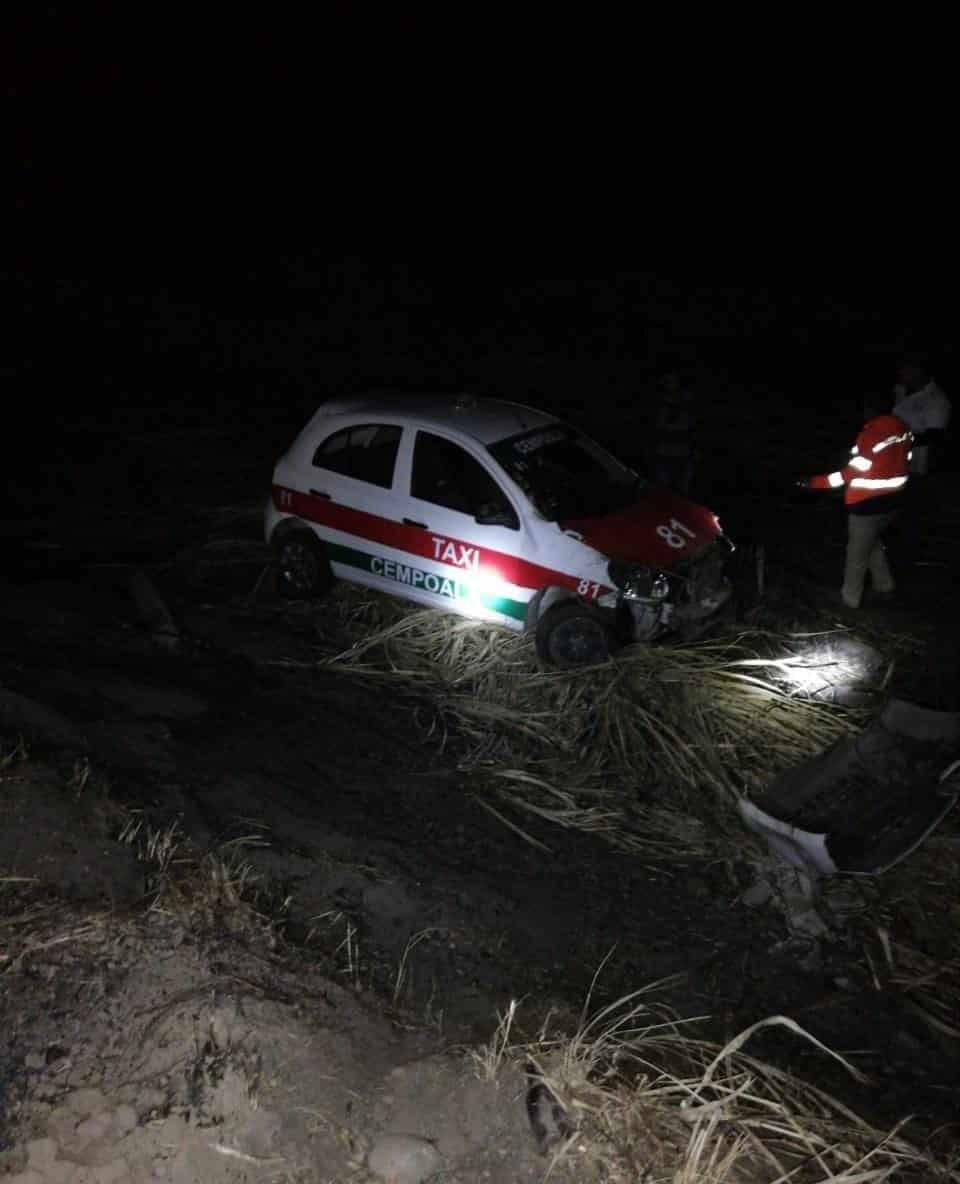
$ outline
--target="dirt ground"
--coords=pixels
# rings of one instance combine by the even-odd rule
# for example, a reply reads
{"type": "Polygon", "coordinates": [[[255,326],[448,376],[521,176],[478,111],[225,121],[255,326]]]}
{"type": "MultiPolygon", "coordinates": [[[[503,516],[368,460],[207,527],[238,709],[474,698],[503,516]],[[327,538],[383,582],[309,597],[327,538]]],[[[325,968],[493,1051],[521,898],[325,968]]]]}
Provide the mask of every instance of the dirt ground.
{"type": "MultiPolygon", "coordinates": [[[[769,1014],[788,1013],[830,1045],[855,1053],[874,1086],[856,1087],[772,1036],[766,1053],[836,1089],[881,1124],[908,1116],[922,1141],[956,1120],[957,1042],[914,1021],[896,991],[870,989],[862,938],[838,920],[816,968],[800,967],[777,911],[751,904],[748,860],[643,865],[589,836],[533,826],[549,855],[527,843],[474,800],[466,776],[420,731],[410,705],[308,664],[332,629],[324,605],[286,606],[270,594],[259,515],[278,441],[195,429],[142,431],[125,449],[118,492],[102,475],[117,438],[81,449],[84,458],[23,501],[6,529],[7,576],[0,597],[0,1096],[5,1112],[0,1163],[23,1182],[420,1179],[507,1182],[543,1178],[544,1165],[529,1128],[521,1075],[485,1079],[473,1055],[515,999],[520,1033],[574,1024],[599,966],[598,1005],[660,979],[659,1000],[718,1040],[769,1014]],[[136,568],[146,570],[179,630],[175,647],[152,634],[129,580],[136,568]]],[[[734,484],[723,464],[703,464],[698,482],[732,536],[766,542],[768,594],[754,616],[761,625],[821,625],[831,618],[819,595],[842,561],[842,517],[833,502],[805,503],[768,486],[774,459],[734,484]]],[[[957,631],[949,608],[958,537],[954,478],[945,474],[945,497],[909,567],[901,606],[866,611],[862,629],[914,638],[901,647],[892,691],[932,706],[956,709],[957,631]]],[[[937,841],[957,844],[954,818],[937,841]]]]}

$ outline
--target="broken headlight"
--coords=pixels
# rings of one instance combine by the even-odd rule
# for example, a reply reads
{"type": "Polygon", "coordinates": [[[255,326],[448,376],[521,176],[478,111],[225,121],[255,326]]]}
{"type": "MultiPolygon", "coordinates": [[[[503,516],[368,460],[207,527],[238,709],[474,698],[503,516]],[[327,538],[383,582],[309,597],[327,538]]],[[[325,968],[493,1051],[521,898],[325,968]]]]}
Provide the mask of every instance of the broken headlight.
{"type": "Polygon", "coordinates": [[[645,600],[661,601],[666,599],[670,591],[668,578],[659,570],[642,565],[628,563],[618,560],[612,560],[608,565],[608,573],[611,580],[617,587],[623,600],[645,600]]]}

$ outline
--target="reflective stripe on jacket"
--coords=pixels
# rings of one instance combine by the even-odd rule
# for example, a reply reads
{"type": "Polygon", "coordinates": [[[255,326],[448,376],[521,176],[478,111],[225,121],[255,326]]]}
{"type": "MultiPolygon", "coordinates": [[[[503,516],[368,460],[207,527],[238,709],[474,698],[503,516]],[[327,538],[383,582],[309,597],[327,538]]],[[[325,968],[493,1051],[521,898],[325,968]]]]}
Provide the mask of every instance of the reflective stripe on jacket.
{"type": "Polygon", "coordinates": [[[895,415],[886,414],[867,420],[851,450],[851,459],[842,470],[812,477],[809,482],[810,487],[816,489],[831,489],[844,486],[844,502],[848,505],[891,494],[903,489],[907,482],[913,437],[905,422],[895,415]]]}

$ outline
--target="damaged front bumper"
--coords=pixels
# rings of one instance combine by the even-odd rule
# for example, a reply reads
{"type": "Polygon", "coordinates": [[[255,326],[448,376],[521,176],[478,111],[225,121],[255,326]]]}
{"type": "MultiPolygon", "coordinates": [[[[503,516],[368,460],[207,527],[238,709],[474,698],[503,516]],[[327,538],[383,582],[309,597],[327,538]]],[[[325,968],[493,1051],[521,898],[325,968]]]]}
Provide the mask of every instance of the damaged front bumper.
{"type": "Polygon", "coordinates": [[[611,565],[610,574],[618,586],[616,608],[625,633],[634,641],[647,641],[669,632],[701,632],[710,625],[731,599],[734,587],[724,574],[726,559],[735,548],[725,536],[721,536],[698,555],[680,565],[675,571],[663,572],[639,566],[631,567],[611,565]]]}

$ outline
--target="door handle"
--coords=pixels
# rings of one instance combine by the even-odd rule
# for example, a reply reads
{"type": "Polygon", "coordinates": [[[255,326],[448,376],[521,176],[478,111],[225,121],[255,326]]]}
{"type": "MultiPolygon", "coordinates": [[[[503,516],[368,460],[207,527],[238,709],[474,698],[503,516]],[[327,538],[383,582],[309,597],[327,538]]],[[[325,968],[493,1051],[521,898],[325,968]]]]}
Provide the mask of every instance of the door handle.
{"type": "Polygon", "coordinates": [[[314,496],[326,500],[331,500],[331,495],[325,491],[311,488],[308,492],[314,496]]]}
{"type": "Polygon", "coordinates": [[[402,519],[404,524],[416,527],[424,530],[428,530],[427,524],[406,517],[402,519]]]}

